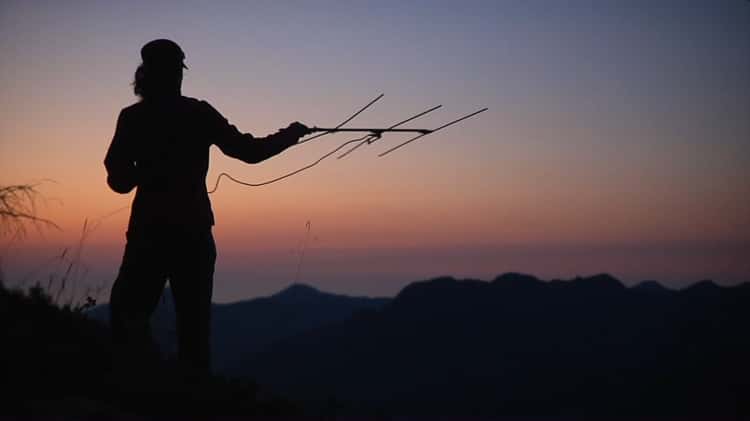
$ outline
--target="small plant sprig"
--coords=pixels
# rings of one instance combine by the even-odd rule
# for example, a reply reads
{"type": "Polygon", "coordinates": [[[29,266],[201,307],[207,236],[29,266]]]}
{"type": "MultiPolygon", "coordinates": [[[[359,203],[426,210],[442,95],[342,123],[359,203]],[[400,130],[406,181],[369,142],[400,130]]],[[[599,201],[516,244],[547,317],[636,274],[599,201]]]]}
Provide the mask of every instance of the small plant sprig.
{"type": "Polygon", "coordinates": [[[23,184],[0,186],[0,236],[22,237],[26,235],[28,225],[32,225],[39,230],[43,228],[53,228],[58,230],[61,228],[51,220],[38,216],[37,211],[37,203],[42,197],[37,188],[39,183],[35,184],[23,184]]]}

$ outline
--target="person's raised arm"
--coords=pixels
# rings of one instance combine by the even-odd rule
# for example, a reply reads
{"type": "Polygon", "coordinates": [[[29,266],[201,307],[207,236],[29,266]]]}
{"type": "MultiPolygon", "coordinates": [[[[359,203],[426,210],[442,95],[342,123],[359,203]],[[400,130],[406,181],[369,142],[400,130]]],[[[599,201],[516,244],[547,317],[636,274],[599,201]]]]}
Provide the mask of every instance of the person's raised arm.
{"type": "Polygon", "coordinates": [[[124,109],[119,115],[115,132],[112,140],[105,157],[104,164],[107,171],[107,182],[110,188],[118,193],[124,194],[130,192],[137,184],[137,179],[135,161],[131,149],[132,139],[129,138],[129,127],[126,116],[127,114],[124,109]]]}
{"type": "Polygon", "coordinates": [[[297,143],[299,139],[310,132],[308,127],[298,122],[291,123],[288,127],[268,136],[261,138],[257,138],[250,134],[241,132],[209,104],[203,101],[207,114],[209,130],[208,136],[220,149],[226,155],[243,161],[247,163],[258,163],[278,154],[288,148],[297,143]]]}

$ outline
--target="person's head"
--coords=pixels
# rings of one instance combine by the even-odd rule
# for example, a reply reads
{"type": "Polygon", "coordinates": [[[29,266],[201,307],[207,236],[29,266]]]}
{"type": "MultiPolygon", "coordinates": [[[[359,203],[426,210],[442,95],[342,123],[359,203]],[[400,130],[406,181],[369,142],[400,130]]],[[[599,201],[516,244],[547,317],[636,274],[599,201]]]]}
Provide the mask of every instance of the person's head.
{"type": "Polygon", "coordinates": [[[142,47],[141,52],[142,63],[137,67],[133,84],[135,94],[143,99],[176,95],[180,95],[183,73],[183,68],[187,68],[184,63],[185,55],[179,45],[168,39],[158,39],[149,42],[142,47]]]}

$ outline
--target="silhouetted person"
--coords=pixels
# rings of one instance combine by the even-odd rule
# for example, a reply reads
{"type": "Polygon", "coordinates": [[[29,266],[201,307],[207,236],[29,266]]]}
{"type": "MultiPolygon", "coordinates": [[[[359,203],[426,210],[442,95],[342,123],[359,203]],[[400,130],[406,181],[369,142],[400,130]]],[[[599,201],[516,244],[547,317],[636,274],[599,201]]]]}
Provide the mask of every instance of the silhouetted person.
{"type": "Polygon", "coordinates": [[[157,305],[168,279],[175,302],[180,363],[191,373],[202,374],[210,373],[210,310],[216,249],[211,232],[214,220],[205,182],[209,161],[209,147],[215,143],[224,154],[249,163],[259,163],[287,149],[309,132],[307,127],[297,122],[264,139],[241,133],[207,102],[180,95],[185,56],[179,45],[169,40],[162,39],[148,42],[141,50],[142,63],[135,72],[134,91],[142,100],[120,111],[115,133],[104,160],[108,175],[107,183],[116,192],[124,194],[136,188],[127,233],[127,241],[120,270],[111,292],[111,324],[121,363],[137,364],[153,351],[149,320],[157,305]]]}

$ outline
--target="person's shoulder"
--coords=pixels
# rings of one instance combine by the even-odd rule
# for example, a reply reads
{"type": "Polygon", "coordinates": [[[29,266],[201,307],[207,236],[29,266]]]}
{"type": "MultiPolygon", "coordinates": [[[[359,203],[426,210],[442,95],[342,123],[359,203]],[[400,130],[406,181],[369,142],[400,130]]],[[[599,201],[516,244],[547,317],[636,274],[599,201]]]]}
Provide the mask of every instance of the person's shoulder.
{"type": "Polygon", "coordinates": [[[143,104],[141,101],[126,106],[120,110],[119,117],[120,120],[124,119],[128,119],[132,116],[140,113],[143,108],[143,104]]]}
{"type": "Polygon", "coordinates": [[[140,99],[135,102],[123,108],[122,111],[127,112],[136,112],[148,108],[149,104],[149,102],[144,99],[140,99]]]}
{"type": "Polygon", "coordinates": [[[204,109],[210,107],[211,107],[209,103],[207,101],[191,97],[186,96],[182,96],[181,99],[183,105],[190,107],[198,108],[202,108],[204,109]]]}
{"type": "Polygon", "coordinates": [[[192,97],[182,96],[181,98],[183,105],[191,111],[207,116],[212,117],[220,116],[220,114],[210,103],[205,100],[193,98],[192,97]]]}

